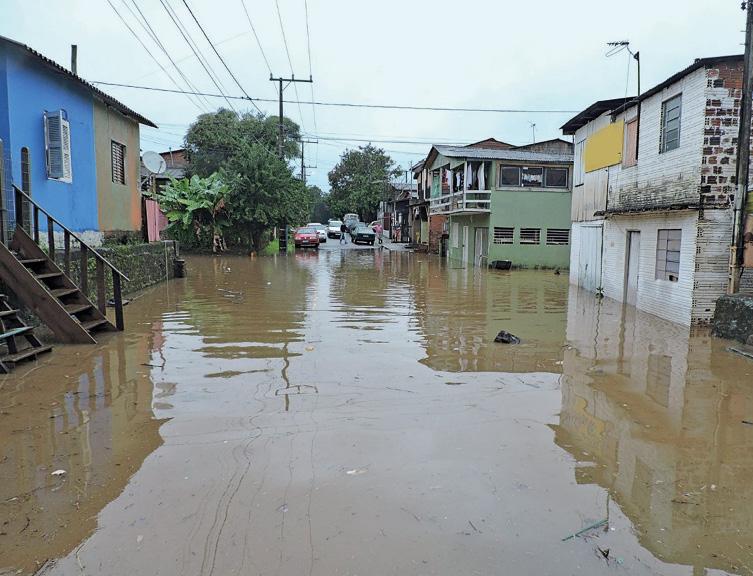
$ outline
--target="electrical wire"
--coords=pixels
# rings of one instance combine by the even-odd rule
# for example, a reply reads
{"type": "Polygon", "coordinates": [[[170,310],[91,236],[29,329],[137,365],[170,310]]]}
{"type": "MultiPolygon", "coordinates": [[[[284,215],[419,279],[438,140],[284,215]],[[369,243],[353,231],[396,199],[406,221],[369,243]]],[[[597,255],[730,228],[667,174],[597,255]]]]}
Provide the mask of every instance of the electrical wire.
{"type": "MultiPolygon", "coordinates": [[[[309,75],[313,80],[311,47],[309,23],[308,0],[304,0],[306,29],[307,43],[309,67],[309,75]]],[[[314,126],[314,135],[318,134],[318,131],[316,115],[316,108],[312,103],[312,115],[314,126]]],[[[313,82],[309,84],[311,95],[311,102],[315,101],[313,82]]],[[[318,144],[316,150],[316,160],[315,162],[318,166],[318,144]]]]}
{"type": "MultiPolygon", "coordinates": [[[[529,114],[533,113],[548,114],[577,114],[582,110],[534,109],[499,109],[477,108],[432,107],[424,106],[385,105],[375,104],[343,103],[308,101],[300,101],[300,104],[320,106],[403,110],[424,111],[457,112],[488,113],[524,113],[529,114]]],[[[213,97],[224,98],[224,95],[199,92],[194,93],[153,87],[98,81],[89,81],[96,84],[170,93],[185,93],[213,97]]],[[[252,98],[245,96],[228,96],[229,99],[248,100],[254,102],[278,102],[274,99],[252,98]]],[[[295,104],[295,101],[288,101],[295,104]]]]}
{"type": "Polygon", "coordinates": [[[168,8],[169,4],[169,0],[160,0],[160,2],[167,12],[169,16],[178,29],[184,39],[191,49],[201,65],[219,92],[225,96],[225,101],[227,102],[231,109],[233,109],[232,103],[230,101],[225,95],[227,89],[223,90],[224,86],[223,84],[221,88],[221,82],[216,74],[213,75],[210,71],[211,65],[210,67],[207,61],[206,65],[197,49],[189,39],[190,35],[189,33],[188,37],[182,26],[182,21],[179,25],[180,20],[177,14],[173,12],[172,7],[168,8]]]}
{"type": "Polygon", "coordinates": [[[262,112],[250,97],[232,72],[229,67],[216,48],[199,22],[197,18],[187,2],[187,0],[183,0],[183,2],[193,19],[212,48],[214,52],[229,74],[247,98],[257,109],[260,113],[262,112]]]}
{"type": "MultiPolygon", "coordinates": [[[[290,68],[291,78],[294,78],[293,66],[289,50],[284,28],[279,4],[279,0],[275,0],[276,7],[281,31],[290,68]]],[[[305,128],[304,120],[300,104],[300,99],[297,87],[297,83],[293,82],[292,81],[296,95],[296,100],[301,120],[301,125],[305,128]]],[[[283,98],[281,94],[279,98],[283,98]]]]}
{"type": "MultiPolygon", "coordinates": [[[[177,65],[170,55],[165,47],[162,43],[146,17],[141,10],[135,0],[131,0],[131,1],[141,17],[141,20],[135,15],[126,2],[126,0],[122,0],[123,4],[128,8],[131,13],[164,54],[184,81],[193,91],[197,90],[196,86],[192,84],[184,73],[177,65]]],[[[205,112],[211,110],[211,105],[204,97],[204,101],[206,106],[205,112]]]]}
{"type": "Polygon", "coordinates": [[[160,68],[176,87],[179,90],[169,90],[169,92],[177,93],[181,93],[185,95],[193,105],[197,107],[200,111],[205,112],[204,108],[196,101],[192,98],[195,94],[183,90],[174,78],[169,74],[165,68],[156,58],[147,47],[141,39],[127,22],[116,8],[111,0],[107,0],[110,5],[116,14],[126,27],[141,45],[147,53],[160,68]]]}
{"type": "Polygon", "coordinates": [[[262,46],[254,26],[252,22],[244,0],[240,0],[249,23],[258,45],[264,60],[271,75],[272,75],[272,70],[262,46]]]}

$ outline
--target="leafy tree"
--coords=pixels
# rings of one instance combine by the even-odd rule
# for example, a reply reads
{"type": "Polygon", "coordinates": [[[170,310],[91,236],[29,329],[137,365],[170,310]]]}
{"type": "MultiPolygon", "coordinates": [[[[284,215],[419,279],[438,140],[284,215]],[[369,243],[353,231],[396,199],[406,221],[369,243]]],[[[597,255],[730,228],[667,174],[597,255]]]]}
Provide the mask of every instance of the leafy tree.
{"type": "Polygon", "coordinates": [[[174,237],[189,245],[207,247],[211,245],[214,251],[225,248],[223,234],[230,224],[226,203],[228,187],[216,174],[204,179],[195,175],[189,179],[177,180],[171,177],[171,181],[164,189],[157,192],[157,198],[169,222],[167,230],[174,237]]]}
{"type": "MultiPolygon", "coordinates": [[[[261,113],[255,114],[248,112],[240,113],[220,108],[217,112],[200,115],[194,123],[190,126],[184,139],[184,143],[190,163],[187,169],[189,175],[196,174],[204,178],[218,171],[223,163],[242,151],[247,146],[252,143],[263,147],[276,154],[279,148],[278,136],[279,132],[278,116],[268,117],[261,113]]],[[[283,121],[285,157],[289,159],[299,156],[299,149],[297,141],[300,137],[299,125],[284,117],[283,121]]]]}
{"type": "Polygon", "coordinates": [[[326,201],[333,213],[339,216],[348,212],[356,213],[367,222],[375,218],[386,182],[399,174],[399,170],[392,159],[382,149],[369,145],[344,152],[339,162],[328,175],[331,190],[326,201]]]}
{"type": "Polygon", "coordinates": [[[232,215],[232,232],[249,244],[250,249],[260,251],[264,248],[265,233],[275,226],[296,225],[306,222],[312,208],[313,202],[303,183],[294,177],[290,168],[277,157],[258,145],[248,145],[223,164],[222,175],[230,183],[227,197],[228,209],[232,215]]]}

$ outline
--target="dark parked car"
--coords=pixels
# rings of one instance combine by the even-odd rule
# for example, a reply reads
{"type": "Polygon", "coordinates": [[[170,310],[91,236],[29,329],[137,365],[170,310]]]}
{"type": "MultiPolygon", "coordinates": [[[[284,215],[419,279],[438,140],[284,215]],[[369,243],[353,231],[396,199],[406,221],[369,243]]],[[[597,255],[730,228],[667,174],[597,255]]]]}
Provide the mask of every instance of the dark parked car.
{"type": "Polygon", "coordinates": [[[306,246],[314,247],[318,249],[319,245],[319,233],[315,228],[303,227],[296,230],[294,240],[296,249],[306,246]]]}
{"type": "Polygon", "coordinates": [[[357,228],[366,226],[366,224],[362,222],[358,221],[346,221],[346,226],[348,227],[348,231],[351,235],[352,236],[357,228]]]}
{"type": "Polygon", "coordinates": [[[354,230],[352,234],[352,242],[355,244],[361,242],[368,243],[374,245],[376,237],[375,232],[365,224],[361,223],[361,225],[354,230]]]}

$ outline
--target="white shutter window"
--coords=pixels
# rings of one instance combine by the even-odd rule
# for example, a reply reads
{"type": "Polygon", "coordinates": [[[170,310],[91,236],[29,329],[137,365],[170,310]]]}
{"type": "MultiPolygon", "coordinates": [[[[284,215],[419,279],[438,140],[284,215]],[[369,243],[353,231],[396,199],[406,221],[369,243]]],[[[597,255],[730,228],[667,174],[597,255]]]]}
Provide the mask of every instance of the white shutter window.
{"type": "Polygon", "coordinates": [[[47,178],[72,183],[71,144],[70,135],[70,128],[65,109],[52,112],[45,111],[44,116],[45,142],[47,166],[47,178]]]}

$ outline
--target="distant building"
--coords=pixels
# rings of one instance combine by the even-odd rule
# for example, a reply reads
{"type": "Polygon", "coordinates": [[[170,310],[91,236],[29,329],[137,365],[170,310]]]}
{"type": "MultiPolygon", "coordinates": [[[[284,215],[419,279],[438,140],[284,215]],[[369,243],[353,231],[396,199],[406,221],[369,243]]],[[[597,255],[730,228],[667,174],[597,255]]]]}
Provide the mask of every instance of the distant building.
{"type": "Polygon", "coordinates": [[[513,267],[567,268],[569,264],[572,151],[572,144],[559,139],[517,147],[491,138],[468,146],[433,146],[424,163],[419,176],[430,193],[429,218],[442,217],[447,219],[445,240],[449,258],[463,263],[484,266],[496,260],[510,261],[513,267]]]}

